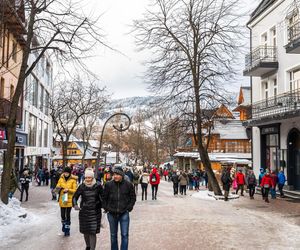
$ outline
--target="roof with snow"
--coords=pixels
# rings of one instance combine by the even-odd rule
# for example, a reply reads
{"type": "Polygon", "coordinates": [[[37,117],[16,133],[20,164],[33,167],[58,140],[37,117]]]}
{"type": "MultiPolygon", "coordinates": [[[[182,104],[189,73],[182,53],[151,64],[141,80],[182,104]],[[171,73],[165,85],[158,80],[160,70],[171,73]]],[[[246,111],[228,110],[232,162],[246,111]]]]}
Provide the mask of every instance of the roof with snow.
{"type": "Polygon", "coordinates": [[[213,134],[218,134],[220,135],[220,139],[241,139],[239,140],[246,139],[250,139],[247,137],[246,128],[243,126],[242,121],[238,120],[226,120],[220,121],[222,120],[218,121],[215,121],[214,126],[214,127],[211,132],[213,134]]]}

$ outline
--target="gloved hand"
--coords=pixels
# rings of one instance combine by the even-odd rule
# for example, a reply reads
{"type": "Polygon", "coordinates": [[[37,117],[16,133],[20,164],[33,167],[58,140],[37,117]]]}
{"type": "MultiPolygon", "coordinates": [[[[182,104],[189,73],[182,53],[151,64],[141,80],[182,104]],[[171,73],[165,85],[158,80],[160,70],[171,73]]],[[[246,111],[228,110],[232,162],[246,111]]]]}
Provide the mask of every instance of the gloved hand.
{"type": "Polygon", "coordinates": [[[77,204],[76,206],[75,204],[74,209],[78,211],[81,210],[79,206],[77,204]]]}

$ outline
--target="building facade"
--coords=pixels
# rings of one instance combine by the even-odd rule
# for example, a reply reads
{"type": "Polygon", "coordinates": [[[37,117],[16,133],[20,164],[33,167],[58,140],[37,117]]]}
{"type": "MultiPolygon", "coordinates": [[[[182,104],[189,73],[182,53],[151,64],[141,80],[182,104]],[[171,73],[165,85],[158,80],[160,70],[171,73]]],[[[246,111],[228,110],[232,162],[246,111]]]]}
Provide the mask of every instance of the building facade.
{"type": "MultiPolygon", "coordinates": [[[[50,98],[53,93],[53,83],[52,79],[53,69],[52,62],[49,56],[46,53],[40,60],[31,74],[27,77],[24,88],[24,108],[23,117],[24,130],[28,135],[28,144],[25,150],[25,162],[32,170],[38,167],[47,167],[49,170],[51,165],[53,131],[52,126],[52,120],[50,114],[49,104],[50,98]]],[[[30,65],[35,60],[38,55],[32,53],[29,60],[30,65]]]]}
{"type": "MultiPolygon", "coordinates": [[[[4,0],[0,2],[0,171],[3,166],[5,158],[5,154],[7,146],[7,133],[6,126],[10,111],[11,101],[17,85],[22,59],[25,42],[23,35],[26,34],[24,12],[24,7],[21,1],[12,1],[4,0]]],[[[16,134],[15,159],[15,166],[16,170],[20,169],[24,164],[24,149],[27,142],[27,137],[22,128],[22,117],[23,97],[20,97],[19,106],[17,112],[17,129],[16,134]]]]}
{"type": "Polygon", "coordinates": [[[244,76],[251,76],[252,95],[252,118],[245,124],[252,128],[253,146],[253,167],[257,175],[260,168],[266,168],[276,171],[283,168],[288,180],[288,187],[291,189],[300,190],[300,54],[300,22],[299,7],[294,0],[263,0],[252,14],[250,20],[247,25],[251,31],[250,52],[246,57],[246,62],[244,76]]]}
{"type": "MultiPolygon", "coordinates": [[[[236,117],[225,105],[221,105],[220,107],[212,112],[206,112],[211,113],[210,118],[212,121],[210,134],[205,135],[204,139],[206,143],[213,170],[216,171],[220,171],[223,165],[235,166],[236,167],[243,166],[247,167],[251,165],[251,150],[250,135],[247,130],[243,125],[243,121],[240,119],[243,112],[240,112],[240,116],[236,117]]],[[[197,144],[194,139],[193,134],[189,134],[190,138],[184,148],[177,148],[178,152],[174,154],[176,165],[179,169],[183,169],[187,171],[195,169],[203,168],[199,154],[197,144]]],[[[245,100],[245,102],[249,100],[245,100]]]]}

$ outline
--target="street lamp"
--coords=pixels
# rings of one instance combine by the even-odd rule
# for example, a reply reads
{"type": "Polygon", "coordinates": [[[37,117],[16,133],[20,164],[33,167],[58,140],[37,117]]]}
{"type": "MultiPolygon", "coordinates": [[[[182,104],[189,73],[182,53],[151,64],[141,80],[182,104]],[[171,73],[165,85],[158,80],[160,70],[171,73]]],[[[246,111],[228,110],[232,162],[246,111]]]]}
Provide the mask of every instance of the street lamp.
{"type": "Polygon", "coordinates": [[[97,170],[95,171],[98,171],[100,164],[101,151],[103,139],[104,131],[108,122],[114,117],[117,116],[126,117],[124,118],[128,120],[127,126],[122,123],[118,125],[113,124],[113,128],[119,132],[123,132],[129,129],[129,128],[131,124],[131,120],[129,116],[127,114],[123,113],[116,113],[112,115],[105,121],[105,122],[102,129],[101,135],[100,142],[98,150],[97,158],[96,163],[97,170]]]}

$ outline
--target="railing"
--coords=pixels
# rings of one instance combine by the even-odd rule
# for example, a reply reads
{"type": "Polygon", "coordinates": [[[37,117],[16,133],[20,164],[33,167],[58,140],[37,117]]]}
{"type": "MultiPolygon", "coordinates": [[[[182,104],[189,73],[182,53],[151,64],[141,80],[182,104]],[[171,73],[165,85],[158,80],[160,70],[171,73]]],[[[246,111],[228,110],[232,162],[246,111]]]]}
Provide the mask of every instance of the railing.
{"type": "MultiPolygon", "coordinates": [[[[0,98],[0,119],[5,120],[7,120],[10,114],[11,102],[9,100],[2,98],[0,98]]],[[[18,107],[17,110],[17,123],[20,123],[22,120],[22,111],[21,107],[18,107]]]]}
{"type": "Polygon", "coordinates": [[[298,87],[298,89],[279,95],[254,103],[253,102],[252,109],[252,119],[255,119],[274,115],[281,114],[282,114],[293,111],[300,110],[300,90],[298,87]]]}
{"type": "Polygon", "coordinates": [[[246,70],[248,70],[258,65],[259,63],[264,62],[277,62],[277,48],[273,46],[260,46],[256,48],[249,54],[245,56],[245,66],[246,70]]]}
{"type": "Polygon", "coordinates": [[[296,21],[295,23],[288,27],[288,42],[292,42],[300,38],[300,20],[296,21]]]}

